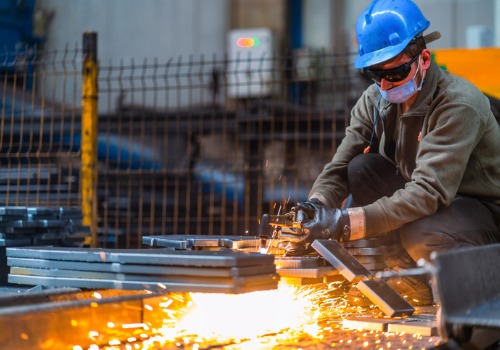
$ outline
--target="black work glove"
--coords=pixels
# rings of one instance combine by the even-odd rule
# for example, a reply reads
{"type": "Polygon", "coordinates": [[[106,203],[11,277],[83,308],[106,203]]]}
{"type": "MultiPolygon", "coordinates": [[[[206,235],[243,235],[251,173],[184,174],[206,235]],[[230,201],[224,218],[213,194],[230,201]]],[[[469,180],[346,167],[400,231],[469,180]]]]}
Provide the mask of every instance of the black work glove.
{"type": "Polygon", "coordinates": [[[303,212],[298,216],[302,217],[302,228],[310,231],[304,240],[305,243],[310,243],[317,239],[332,239],[341,242],[345,242],[349,240],[350,236],[350,220],[347,210],[333,209],[329,208],[316,198],[302,202],[298,202],[296,205],[296,209],[303,212]]]}

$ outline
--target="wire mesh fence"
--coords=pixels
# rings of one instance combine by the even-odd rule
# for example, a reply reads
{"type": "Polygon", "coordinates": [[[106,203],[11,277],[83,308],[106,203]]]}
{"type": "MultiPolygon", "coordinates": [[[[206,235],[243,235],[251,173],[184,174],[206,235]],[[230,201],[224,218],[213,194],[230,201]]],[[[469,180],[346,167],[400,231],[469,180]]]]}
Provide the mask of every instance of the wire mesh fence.
{"type": "MultiPolygon", "coordinates": [[[[350,55],[337,55],[319,50],[261,57],[181,57],[163,61],[158,60],[99,62],[97,211],[98,247],[138,247],[143,235],[180,234],[256,235],[261,214],[288,210],[295,201],[306,198],[310,187],[326,162],[331,159],[348,123],[350,109],[368,83],[352,67],[350,55]]],[[[80,204],[81,92],[81,49],[66,49],[58,51],[3,55],[0,59],[1,89],[1,143],[0,194],[4,205],[68,206],[80,204]]]]}

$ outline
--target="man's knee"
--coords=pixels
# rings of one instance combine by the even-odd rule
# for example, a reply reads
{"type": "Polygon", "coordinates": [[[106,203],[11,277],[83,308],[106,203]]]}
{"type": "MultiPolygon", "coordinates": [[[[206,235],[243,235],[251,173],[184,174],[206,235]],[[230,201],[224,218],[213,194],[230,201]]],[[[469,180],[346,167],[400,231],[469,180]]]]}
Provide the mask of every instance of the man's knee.
{"type": "Polygon", "coordinates": [[[468,246],[467,242],[459,242],[446,233],[439,232],[436,227],[430,227],[432,220],[425,220],[428,218],[425,218],[406,225],[402,228],[400,233],[401,243],[404,248],[413,259],[417,262],[421,259],[425,259],[426,261],[430,261],[430,257],[433,252],[440,252],[445,251],[462,246],[468,246]]]}

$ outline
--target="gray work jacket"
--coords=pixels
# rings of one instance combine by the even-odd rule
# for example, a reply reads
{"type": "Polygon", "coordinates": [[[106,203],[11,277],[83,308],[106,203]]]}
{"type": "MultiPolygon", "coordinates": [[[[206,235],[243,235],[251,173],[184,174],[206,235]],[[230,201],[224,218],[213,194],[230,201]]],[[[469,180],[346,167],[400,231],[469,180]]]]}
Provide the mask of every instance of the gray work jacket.
{"type": "Polygon", "coordinates": [[[375,123],[374,139],[380,154],[394,163],[398,170],[408,181],[405,187],[397,191],[390,197],[384,197],[362,208],[365,214],[367,238],[389,231],[420,218],[431,215],[441,208],[447,207],[458,193],[500,205],[500,127],[490,108],[489,100],[470,82],[441,70],[433,61],[428,70],[421,90],[414,103],[408,111],[398,116],[397,105],[380,98],[380,94],[375,85],[370,86],[362,95],[351,112],[350,126],[346,130],[346,134],[331,162],[326,165],[312,187],[310,194],[320,193],[330,207],[337,207],[349,193],[347,182],[347,165],[356,155],[361,154],[370,142],[375,123]],[[395,152],[391,157],[386,153],[387,144],[392,138],[395,142],[395,152]],[[388,129],[397,130],[391,135],[387,135],[389,120],[397,124],[388,129]],[[373,122],[377,114],[377,123],[373,122]]]}

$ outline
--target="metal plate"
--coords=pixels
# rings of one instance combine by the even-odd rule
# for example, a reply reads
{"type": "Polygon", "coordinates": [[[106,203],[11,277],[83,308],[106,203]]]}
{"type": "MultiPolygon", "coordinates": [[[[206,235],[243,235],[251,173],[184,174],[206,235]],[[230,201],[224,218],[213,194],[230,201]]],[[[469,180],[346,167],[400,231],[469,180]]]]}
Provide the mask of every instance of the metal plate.
{"type": "Polygon", "coordinates": [[[31,248],[7,248],[7,257],[31,258],[52,260],[75,261],[119,263],[154,265],[191,266],[208,266],[221,267],[226,266],[235,267],[259,265],[274,264],[274,256],[265,254],[227,250],[213,251],[174,251],[167,249],[136,249],[132,250],[122,249],[108,249],[90,248],[35,247],[31,248]]]}
{"type": "Polygon", "coordinates": [[[264,274],[272,274],[276,273],[276,269],[274,265],[262,265],[242,267],[196,267],[174,266],[161,266],[133,264],[107,263],[64,261],[40,259],[18,258],[9,257],[6,264],[11,267],[26,267],[51,269],[72,270],[76,272],[81,271],[109,272],[129,274],[162,275],[204,276],[207,277],[236,277],[257,275],[264,274]]]}
{"type": "Polygon", "coordinates": [[[0,238],[0,246],[4,247],[23,246],[27,246],[32,245],[32,240],[28,238],[11,239],[9,238],[0,238]]]}
{"type": "Polygon", "coordinates": [[[328,276],[339,275],[339,273],[334,267],[328,266],[330,267],[305,268],[307,269],[292,269],[294,268],[286,269],[288,268],[282,269],[278,269],[277,272],[281,277],[289,277],[312,278],[316,278],[328,276]]]}
{"type": "Polygon", "coordinates": [[[313,268],[318,267],[325,266],[325,262],[323,258],[319,257],[309,257],[305,256],[301,257],[291,257],[275,256],[275,264],[280,268],[286,269],[291,268],[313,268]]]}
{"type": "Polygon", "coordinates": [[[230,286],[245,287],[251,285],[267,284],[279,280],[278,274],[263,274],[251,276],[239,277],[215,277],[193,276],[169,275],[157,275],[129,274],[109,272],[83,271],[31,268],[19,267],[11,267],[10,275],[22,275],[48,277],[63,278],[75,278],[92,280],[96,279],[101,280],[107,280],[130,281],[154,283],[172,283],[195,284],[219,285],[230,286]]]}
{"type": "Polygon", "coordinates": [[[260,247],[260,238],[256,236],[226,236],[214,235],[210,236],[206,235],[164,235],[160,236],[143,236],[142,243],[153,247],[166,247],[183,250],[195,248],[216,247],[234,249],[254,248],[257,251],[260,247]]]}
{"type": "Polygon", "coordinates": [[[362,280],[355,286],[359,290],[385,314],[390,317],[408,316],[412,315],[415,310],[410,304],[383,280],[362,280]]]}
{"type": "Polygon", "coordinates": [[[372,273],[352,256],[348,253],[346,249],[337,242],[332,240],[315,240],[311,246],[345,277],[349,282],[356,282],[373,275],[372,273]]]}
{"type": "Polygon", "coordinates": [[[135,281],[128,281],[108,280],[69,278],[47,277],[16,275],[10,274],[8,278],[9,283],[25,284],[30,285],[39,285],[57,287],[68,287],[92,289],[115,289],[138,290],[147,290],[155,292],[191,292],[214,293],[221,293],[238,294],[257,291],[268,290],[272,290],[277,288],[277,281],[264,284],[257,284],[246,286],[230,286],[192,283],[192,284],[160,282],[156,283],[150,283],[135,281]]]}

